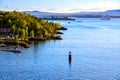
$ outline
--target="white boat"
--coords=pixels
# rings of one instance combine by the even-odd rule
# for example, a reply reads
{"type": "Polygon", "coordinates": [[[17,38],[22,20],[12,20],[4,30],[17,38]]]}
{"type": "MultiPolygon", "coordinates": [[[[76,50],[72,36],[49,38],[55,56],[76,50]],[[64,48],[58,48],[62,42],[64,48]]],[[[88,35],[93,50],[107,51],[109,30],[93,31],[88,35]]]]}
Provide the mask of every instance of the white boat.
{"type": "Polygon", "coordinates": [[[0,47],[5,47],[5,44],[0,44],[0,47]]]}
{"type": "MultiPolygon", "coordinates": [[[[21,53],[21,49],[19,48],[19,42],[18,42],[18,46],[16,46],[12,48],[7,48],[7,47],[4,47],[0,49],[2,51],[8,51],[8,52],[21,53]]],[[[2,43],[1,46],[4,46],[2,43]]],[[[19,40],[18,40],[19,41],[19,40]]]]}
{"type": "Polygon", "coordinates": [[[17,47],[16,47],[10,50],[12,51],[10,52],[21,53],[21,49],[17,47]]]}
{"type": "Polygon", "coordinates": [[[106,15],[107,16],[102,16],[101,20],[110,20],[111,19],[110,16],[106,15]]]}
{"type": "Polygon", "coordinates": [[[19,48],[15,47],[16,48],[7,49],[3,49],[0,51],[5,51],[17,53],[21,53],[21,50],[19,48]]]}

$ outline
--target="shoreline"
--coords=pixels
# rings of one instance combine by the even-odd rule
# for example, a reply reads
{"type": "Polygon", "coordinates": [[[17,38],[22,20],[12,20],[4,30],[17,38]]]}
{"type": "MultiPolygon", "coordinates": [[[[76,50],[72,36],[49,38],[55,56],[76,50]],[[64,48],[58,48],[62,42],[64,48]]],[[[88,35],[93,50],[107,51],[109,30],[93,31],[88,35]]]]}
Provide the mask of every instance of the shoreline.
{"type": "MultiPolygon", "coordinates": [[[[6,45],[13,45],[17,46],[19,43],[19,46],[26,48],[30,48],[31,41],[40,41],[53,40],[62,40],[61,36],[52,36],[48,37],[41,38],[37,37],[30,37],[29,36],[28,41],[23,40],[25,41],[23,41],[19,40],[21,41],[17,41],[9,39],[4,40],[0,41],[0,44],[4,45],[8,46],[6,45]]],[[[67,28],[63,27],[60,28],[56,30],[67,30],[67,28]]],[[[55,33],[57,34],[63,34],[63,33],[59,31],[57,32],[55,33]]],[[[2,47],[1,45],[0,47],[2,47]]],[[[4,46],[4,47],[5,47],[6,46],[4,46]]]]}
{"type": "MultiPolygon", "coordinates": [[[[62,40],[61,36],[56,36],[54,37],[49,37],[41,39],[42,38],[33,37],[32,39],[32,37],[28,39],[30,40],[26,41],[18,41],[20,42],[13,40],[8,40],[10,39],[6,40],[0,41],[0,44],[8,46],[6,45],[13,45],[17,46],[17,45],[21,46],[25,48],[30,48],[30,45],[28,44],[31,44],[31,41],[40,41],[53,40],[62,40]]],[[[0,47],[2,47],[1,45],[0,47]]]]}

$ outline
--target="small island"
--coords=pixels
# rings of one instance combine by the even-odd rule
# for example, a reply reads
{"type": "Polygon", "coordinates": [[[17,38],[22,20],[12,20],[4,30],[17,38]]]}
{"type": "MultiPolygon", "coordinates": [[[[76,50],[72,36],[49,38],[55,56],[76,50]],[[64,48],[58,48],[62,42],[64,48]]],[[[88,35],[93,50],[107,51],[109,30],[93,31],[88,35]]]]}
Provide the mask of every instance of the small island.
{"type": "Polygon", "coordinates": [[[38,17],[29,14],[18,12],[17,11],[9,12],[0,11],[0,43],[2,47],[3,45],[1,44],[10,45],[15,45],[19,44],[24,47],[27,48],[31,47],[29,45],[30,41],[40,40],[38,41],[52,39],[57,40],[61,40],[62,38],[60,36],[56,36],[56,34],[60,33],[59,30],[63,30],[63,27],[65,31],[66,30],[68,30],[60,25],[60,23],[55,23],[46,21],[41,18],[36,18],[38,17]]]}
{"type": "Polygon", "coordinates": [[[41,19],[48,20],[75,20],[75,19],[67,17],[57,17],[51,16],[53,17],[45,17],[41,19]]]}

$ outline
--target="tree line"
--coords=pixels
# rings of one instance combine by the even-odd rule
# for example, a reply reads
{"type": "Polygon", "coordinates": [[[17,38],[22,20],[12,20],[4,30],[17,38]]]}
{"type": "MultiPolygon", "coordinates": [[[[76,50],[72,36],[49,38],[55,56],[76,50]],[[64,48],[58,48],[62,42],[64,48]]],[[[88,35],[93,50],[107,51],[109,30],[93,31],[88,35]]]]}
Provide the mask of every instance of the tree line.
{"type": "Polygon", "coordinates": [[[56,35],[56,31],[60,28],[61,28],[61,27],[60,23],[55,23],[46,21],[41,18],[38,18],[35,16],[28,14],[16,11],[10,12],[6,12],[0,11],[0,24],[6,25],[10,25],[11,26],[12,34],[15,35],[19,35],[22,41],[23,40],[24,40],[28,38],[29,37],[38,37],[42,39],[42,38],[54,36],[56,35]]]}

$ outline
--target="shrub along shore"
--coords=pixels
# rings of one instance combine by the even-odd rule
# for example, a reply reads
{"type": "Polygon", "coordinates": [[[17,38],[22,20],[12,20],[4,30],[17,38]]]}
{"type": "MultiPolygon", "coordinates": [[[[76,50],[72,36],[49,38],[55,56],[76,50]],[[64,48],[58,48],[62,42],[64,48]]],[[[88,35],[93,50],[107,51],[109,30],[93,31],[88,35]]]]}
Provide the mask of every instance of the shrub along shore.
{"type": "Polygon", "coordinates": [[[54,36],[56,37],[52,37],[42,38],[43,39],[36,37],[32,37],[28,39],[30,40],[25,41],[21,41],[9,40],[10,39],[5,40],[1,40],[0,43],[0,44],[11,45],[16,45],[17,47],[17,45],[21,46],[25,48],[29,48],[30,47],[29,44],[31,44],[31,41],[39,41],[52,40],[61,40],[63,39],[59,36],[54,36]]]}
{"type": "Polygon", "coordinates": [[[60,40],[62,39],[61,37],[56,35],[57,34],[62,34],[62,33],[58,31],[61,30],[67,30],[67,28],[62,27],[60,23],[55,23],[46,21],[40,18],[38,18],[32,15],[28,14],[15,11],[11,12],[6,12],[0,11],[0,44],[13,45],[17,45],[18,43],[21,47],[22,46],[26,48],[27,48],[31,47],[29,45],[30,41],[37,41],[35,40],[39,41],[52,39],[56,40],[60,40]],[[8,36],[7,37],[7,38],[4,37],[8,36]],[[4,38],[6,39],[3,39],[4,38]]]}

